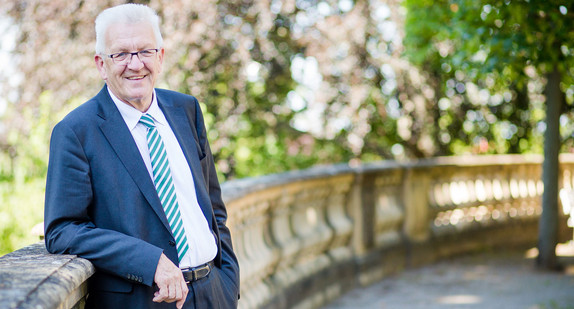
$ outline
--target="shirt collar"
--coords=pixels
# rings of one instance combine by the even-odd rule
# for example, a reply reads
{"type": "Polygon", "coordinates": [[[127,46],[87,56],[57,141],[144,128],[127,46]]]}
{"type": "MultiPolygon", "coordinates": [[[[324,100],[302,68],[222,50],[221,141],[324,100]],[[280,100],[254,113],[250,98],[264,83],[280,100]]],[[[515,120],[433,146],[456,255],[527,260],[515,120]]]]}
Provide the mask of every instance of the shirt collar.
{"type": "MultiPolygon", "coordinates": [[[[108,88],[108,91],[114,103],[118,109],[121,115],[128,127],[130,131],[134,129],[138,123],[141,117],[144,113],[118,99],[108,88]]],[[[146,113],[152,116],[155,122],[162,124],[166,124],[166,119],[158,105],[156,93],[154,88],[153,92],[153,96],[151,105],[146,113]]]]}
{"type": "MultiPolygon", "coordinates": [[[[154,93],[152,103],[146,113],[152,116],[152,117],[156,123],[156,124],[165,125],[167,124],[167,121],[163,113],[158,104],[156,94],[154,89],[154,93]]],[[[142,114],[140,111],[140,118],[142,114]]]]}

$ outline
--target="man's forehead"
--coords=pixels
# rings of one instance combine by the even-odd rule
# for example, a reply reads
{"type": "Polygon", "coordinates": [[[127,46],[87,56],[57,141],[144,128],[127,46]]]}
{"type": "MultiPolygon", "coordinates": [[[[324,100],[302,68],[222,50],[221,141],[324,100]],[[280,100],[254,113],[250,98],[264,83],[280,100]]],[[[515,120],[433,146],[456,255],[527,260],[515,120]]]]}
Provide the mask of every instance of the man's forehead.
{"type": "Polygon", "coordinates": [[[127,23],[123,22],[119,22],[117,23],[113,23],[107,28],[106,35],[106,42],[108,47],[124,47],[124,45],[132,45],[136,44],[141,46],[148,45],[153,45],[152,48],[157,44],[152,25],[148,22],[127,23]]]}

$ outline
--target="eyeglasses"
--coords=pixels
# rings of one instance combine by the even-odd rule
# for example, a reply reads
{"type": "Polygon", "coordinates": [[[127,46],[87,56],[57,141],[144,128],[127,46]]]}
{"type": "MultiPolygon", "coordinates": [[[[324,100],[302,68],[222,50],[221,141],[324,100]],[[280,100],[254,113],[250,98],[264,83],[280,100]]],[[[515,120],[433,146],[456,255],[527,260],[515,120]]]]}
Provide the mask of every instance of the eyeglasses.
{"type": "Polygon", "coordinates": [[[134,55],[137,55],[140,61],[144,61],[144,59],[152,57],[156,55],[159,50],[160,49],[144,49],[146,50],[142,50],[135,52],[123,52],[106,55],[112,59],[114,63],[120,65],[124,65],[130,63],[134,55]]]}

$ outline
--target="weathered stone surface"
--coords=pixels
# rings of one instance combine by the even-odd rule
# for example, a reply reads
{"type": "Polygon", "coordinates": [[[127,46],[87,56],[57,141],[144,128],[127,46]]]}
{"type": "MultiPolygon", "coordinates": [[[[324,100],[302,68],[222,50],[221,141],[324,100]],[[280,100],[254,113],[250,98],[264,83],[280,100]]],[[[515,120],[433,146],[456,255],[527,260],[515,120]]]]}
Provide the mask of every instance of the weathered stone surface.
{"type": "Polygon", "coordinates": [[[41,242],[0,257],[0,303],[3,308],[71,308],[86,295],[86,281],[94,272],[94,267],[90,262],[72,255],[52,255],[47,252],[43,242],[41,242]]]}

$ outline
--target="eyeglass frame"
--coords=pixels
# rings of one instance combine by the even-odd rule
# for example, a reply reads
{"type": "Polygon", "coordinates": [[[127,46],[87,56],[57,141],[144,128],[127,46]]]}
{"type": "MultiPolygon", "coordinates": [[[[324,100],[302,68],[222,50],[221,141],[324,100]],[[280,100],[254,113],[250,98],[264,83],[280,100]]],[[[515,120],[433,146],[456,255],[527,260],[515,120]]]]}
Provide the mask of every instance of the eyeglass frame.
{"type": "Polygon", "coordinates": [[[132,62],[133,56],[137,56],[139,60],[143,62],[144,61],[143,59],[151,58],[153,56],[157,54],[160,50],[159,48],[154,48],[150,49],[145,49],[134,52],[120,52],[106,55],[107,57],[112,59],[113,63],[117,64],[118,65],[126,65],[132,62]],[[148,51],[154,51],[153,55],[145,56],[141,56],[142,51],[143,52],[147,52],[148,51]],[[123,60],[117,60],[116,58],[123,54],[127,55],[125,56],[127,57],[123,60]]]}

